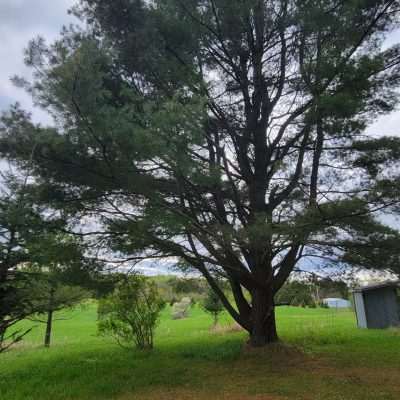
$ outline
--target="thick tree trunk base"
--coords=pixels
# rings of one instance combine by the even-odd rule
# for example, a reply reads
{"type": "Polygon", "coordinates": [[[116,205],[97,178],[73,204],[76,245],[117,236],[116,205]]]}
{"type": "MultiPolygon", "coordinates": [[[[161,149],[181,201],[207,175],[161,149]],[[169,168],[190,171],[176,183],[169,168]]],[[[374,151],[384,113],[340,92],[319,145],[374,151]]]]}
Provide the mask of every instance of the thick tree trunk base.
{"type": "Polygon", "coordinates": [[[252,327],[250,331],[250,336],[249,345],[256,348],[264,347],[270,344],[278,342],[278,336],[276,328],[275,313],[275,309],[271,292],[261,291],[257,291],[253,293],[252,300],[253,309],[252,312],[252,327]]]}
{"type": "Polygon", "coordinates": [[[262,347],[279,342],[279,338],[276,329],[275,323],[274,322],[272,326],[268,326],[266,327],[264,332],[260,332],[252,333],[250,334],[249,345],[256,348],[262,347]]]}
{"type": "Polygon", "coordinates": [[[249,341],[248,342],[251,347],[258,348],[265,347],[269,345],[275,344],[279,342],[279,340],[278,336],[256,336],[250,335],[249,341]]]}

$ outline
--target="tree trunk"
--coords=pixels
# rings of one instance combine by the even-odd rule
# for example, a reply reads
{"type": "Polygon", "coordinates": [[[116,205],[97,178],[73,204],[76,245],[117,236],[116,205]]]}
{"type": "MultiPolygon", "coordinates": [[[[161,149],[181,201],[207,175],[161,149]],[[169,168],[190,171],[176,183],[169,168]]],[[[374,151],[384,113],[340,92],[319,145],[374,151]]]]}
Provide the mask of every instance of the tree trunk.
{"type": "Polygon", "coordinates": [[[52,328],[53,312],[51,309],[47,314],[47,319],[45,337],[44,346],[46,347],[50,347],[51,336],[52,328]]]}
{"type": "Polygon", "coordinates": [[[54,287],[51,287],[48,308],[47,317],[46,328],[44,344],[45,347],[50,347],[51,335],[52,331],[53,313],[53,305],[54,301],[55,289],[54,287]]]}
{"type": "Polygon", "coordinates": [[[252,293],[252,313],[251,318],[252,328],[250,334],[250,345],[254,347],[262,347],[278,341],[278,337],[276,327],[274,302],[273,300],[272,291],[257,289],[252,293]]]}

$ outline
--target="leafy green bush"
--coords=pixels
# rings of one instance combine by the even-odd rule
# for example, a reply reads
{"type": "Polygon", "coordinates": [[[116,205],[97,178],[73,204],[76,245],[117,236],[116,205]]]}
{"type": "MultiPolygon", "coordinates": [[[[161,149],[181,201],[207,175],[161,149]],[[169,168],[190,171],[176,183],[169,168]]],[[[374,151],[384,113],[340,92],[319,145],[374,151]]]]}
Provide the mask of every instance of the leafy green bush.
{"type": "Polygon", "coordinates": [[[98,329],[100,334],[105,335],[110,335],[115,338],[120,345],[124,347],[135,344],[137,349],[144,350],[153,348],[154,330],[159,319],[160,313],[165,304],[158,291],[155,283],[144,277],[139,275],[134,275],[128,277],[117,285],[113,293],[100,301],[98,311],[98,329]]]}

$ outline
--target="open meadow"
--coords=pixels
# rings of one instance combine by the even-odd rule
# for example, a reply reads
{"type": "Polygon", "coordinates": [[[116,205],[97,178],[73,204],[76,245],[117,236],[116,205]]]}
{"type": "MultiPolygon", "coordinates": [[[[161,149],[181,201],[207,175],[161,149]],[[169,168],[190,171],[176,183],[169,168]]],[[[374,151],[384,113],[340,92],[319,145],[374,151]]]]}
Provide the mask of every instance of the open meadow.
{"type": "Polygon", "coordinates": [[[223,315],[219,328],[210,331],[211,318],[198,307],[192,308],[189,318],[182,320],[171,320],[169,307],[164,310],[157,332],[154,352],[146,353],[120,348],[111,339],[98,337],[96,325],[96,303],[91,303],[81,309],[61,314],[66,319],[55,322],[52,348],[42,348],[43,326],[38,326],[16,348],[0,356],[0,400],[94,400],[191,399],[276,400],[292,399],[317,400],[378,400],[400,400],[400,330],[377,331],[356,329],[353,311],[286,307],[278,308],[278,329],[283,343],[258,352],[245,346],[246,335],[234,326],[227,315],[223,315]]]}

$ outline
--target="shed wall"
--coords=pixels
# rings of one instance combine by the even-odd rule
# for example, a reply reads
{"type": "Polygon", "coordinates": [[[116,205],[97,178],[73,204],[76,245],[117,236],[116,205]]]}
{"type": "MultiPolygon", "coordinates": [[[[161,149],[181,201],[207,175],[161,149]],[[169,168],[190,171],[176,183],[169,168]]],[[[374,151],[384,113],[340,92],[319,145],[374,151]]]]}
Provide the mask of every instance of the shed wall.
{"type": "Polygon", "coordinates": [[[400,326],[400,319],[397,298],[396,293],[396,289],[392,287],[388,287],[375,290],[365,291],[363,294],[365,311],[368,328],[387,328],[393,326],[400,326]]]}

